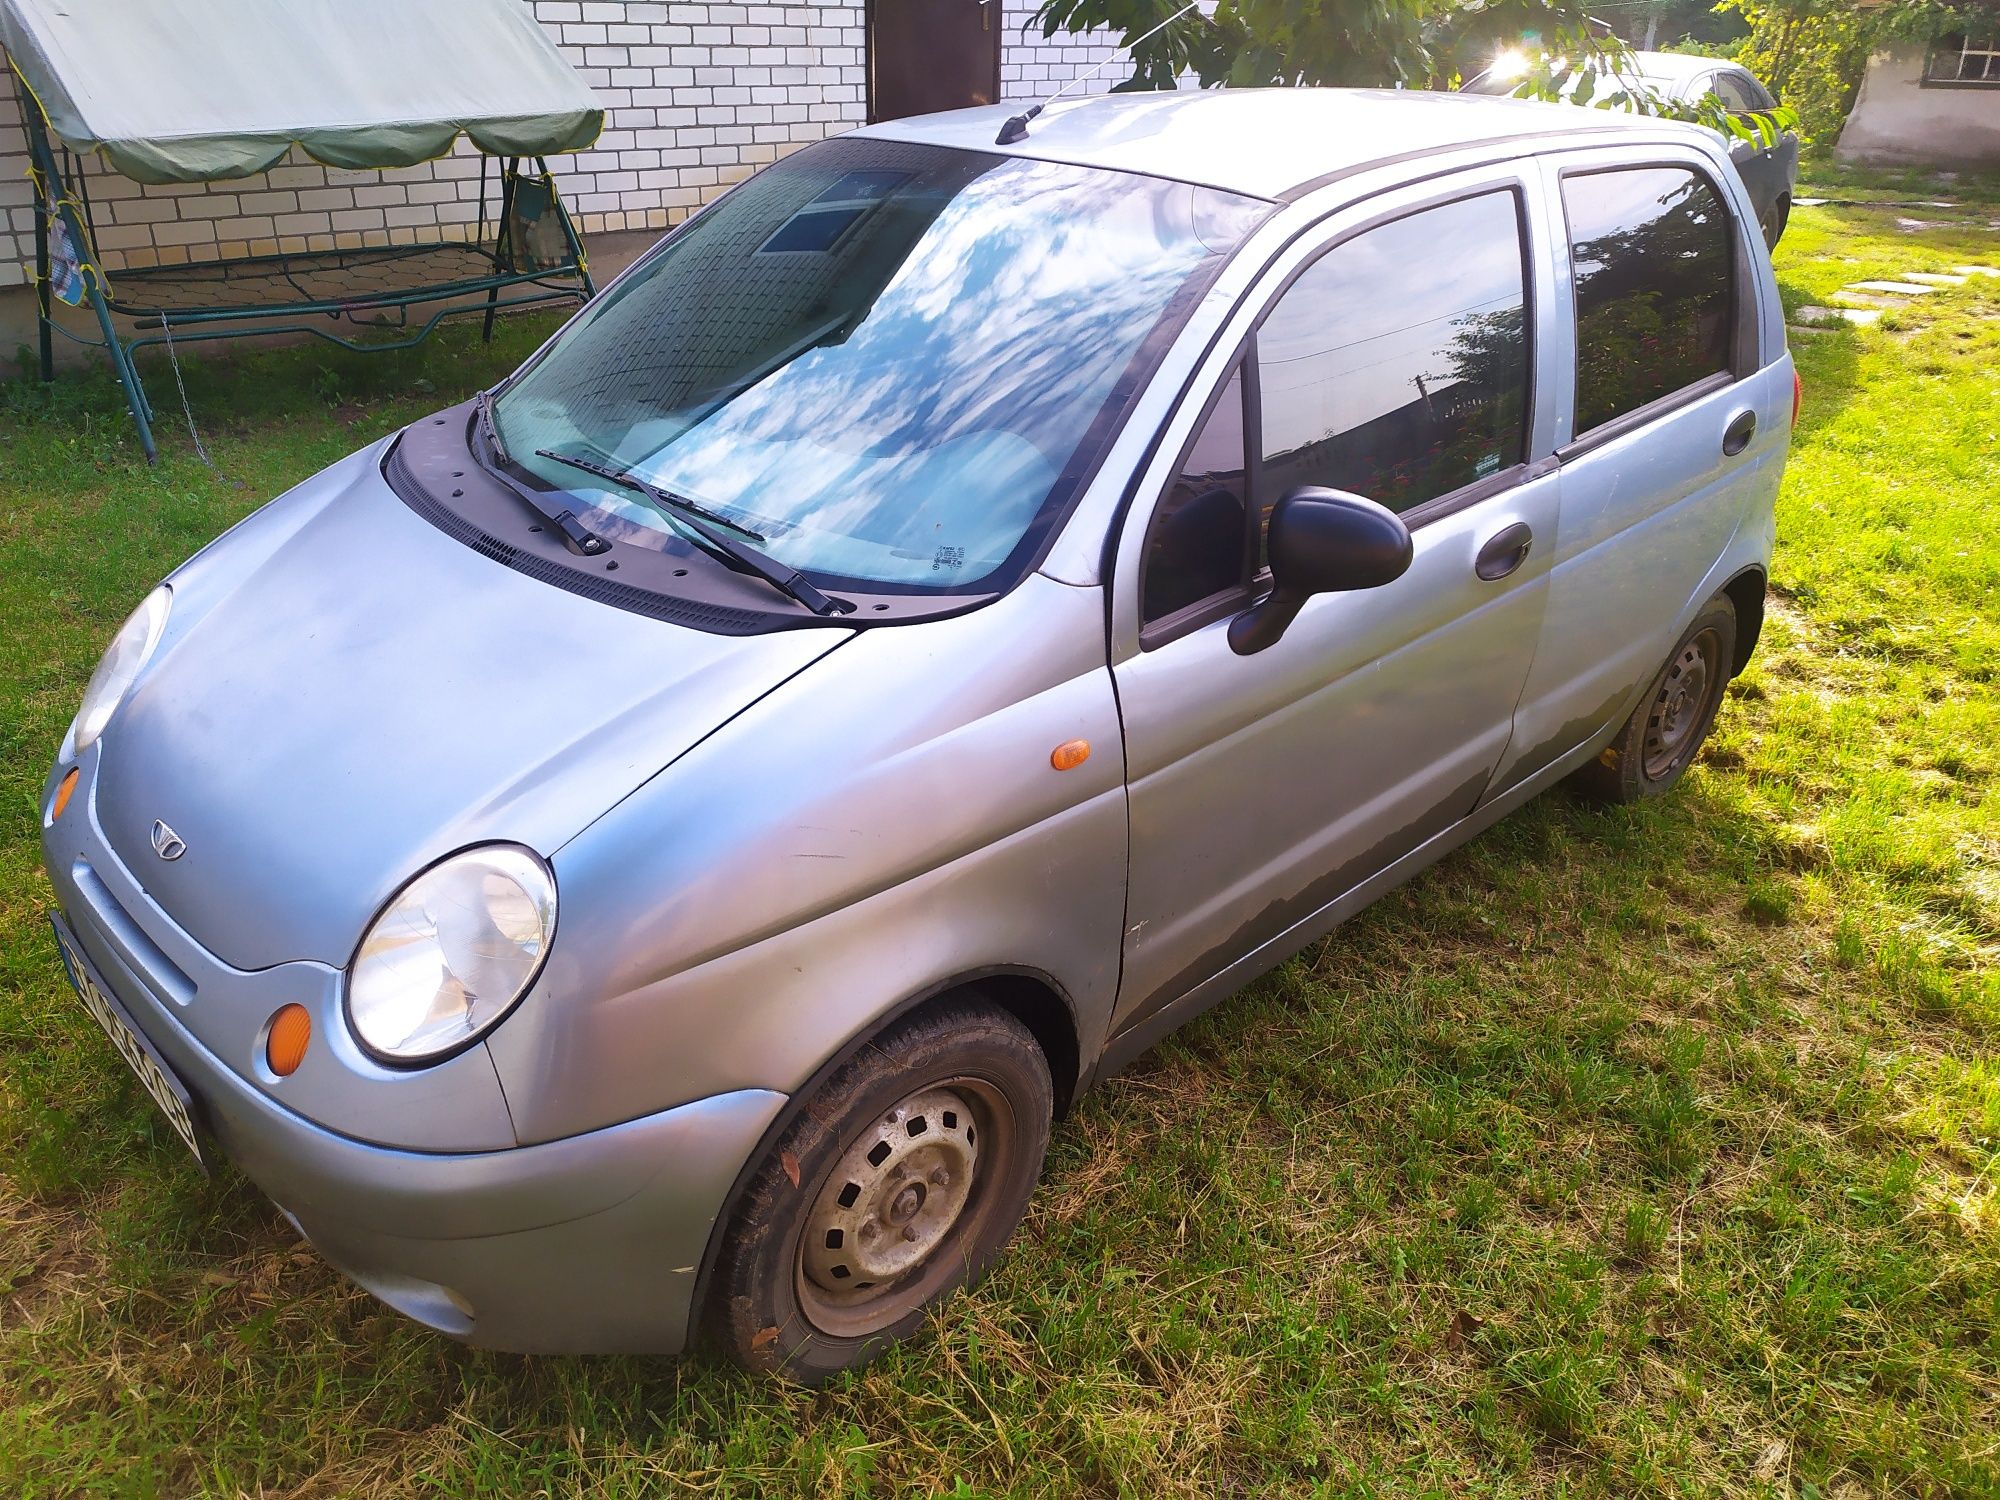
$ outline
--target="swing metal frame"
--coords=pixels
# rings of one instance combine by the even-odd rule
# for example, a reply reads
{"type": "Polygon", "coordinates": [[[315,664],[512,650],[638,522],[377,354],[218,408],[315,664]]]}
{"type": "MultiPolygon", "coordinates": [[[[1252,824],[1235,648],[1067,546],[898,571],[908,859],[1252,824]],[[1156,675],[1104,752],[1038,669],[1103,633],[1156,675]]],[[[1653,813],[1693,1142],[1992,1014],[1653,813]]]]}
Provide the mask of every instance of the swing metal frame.
{"type": "Polygon", "coordinates": [[[204,260],[107,272],[98,256],[87,175],[70,149],[57,147],[39,101],[17,73],[16,82],[29,143],[34,192],[34,233],[39,372],[44,382],[54,379],[54,336],[104,349],[122,388],[147,461],[157,459],[153,412],[134,357],[144,347],[254,337],[303,333],[359,352],[385,352],[419,345],[448,318],[481,314],[486,341],[500,312],[563,302],[585,303],[595,292],[584,249],[544,158],[499,157],[500,202],[490,245],[485,231],[494,157],[482,152],[478,222],[475,241],[439,240],[204,260]],[[515,202],[524,180],[543,183],[565,247],[561,259],[539,266],[514,242],[515,202]],[[95,317],[97,338],[57,321],[51,279],[52,207],[77,254],[83,298],[95,317]],[[367,272],[417,271],[427,261],[451,267],[448,273],[429,277],[384,275],[380,286],[336,289],[312,282],[367,272]],[[263,301],[253,294],[260,288],[292,293],[263,301]],[[133,332],[122,334],[113,314],[129,319],[133,332]],[[370,331],[402,334],[391,338],[360,337],[370,331]]]}

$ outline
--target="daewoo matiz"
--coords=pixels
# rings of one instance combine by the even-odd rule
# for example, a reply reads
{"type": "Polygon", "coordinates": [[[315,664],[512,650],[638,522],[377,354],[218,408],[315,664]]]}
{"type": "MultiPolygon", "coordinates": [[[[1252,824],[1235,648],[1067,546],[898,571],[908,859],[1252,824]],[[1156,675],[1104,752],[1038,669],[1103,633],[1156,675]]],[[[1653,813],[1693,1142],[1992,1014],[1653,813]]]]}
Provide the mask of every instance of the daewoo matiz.
{"type": "Polygon", "coordinates": [[[675,1352],[702,1329],[735,1360],[812,1380],[865,1359],[991,1262],[1024,1211],[1057,1113],[1161,1036],[1563,777],[1612,800],[1656,796],[1683,774],[1756,640],[1796,388],[1769,263],[1722,141],[1692,127],[1514,101],[1390,92],[1222,91],[1057,104],[1022,137],[997,108],[874,127],[803,150],[741,184],[659,243],[498,388],[347,458],[258,512],[169,576],[113,640],[47,783],[44,841],[63,955],[80,994],[192,1148],[233,1158],[355,1282],[434,1329],[504,1350],[675,1352]]]}

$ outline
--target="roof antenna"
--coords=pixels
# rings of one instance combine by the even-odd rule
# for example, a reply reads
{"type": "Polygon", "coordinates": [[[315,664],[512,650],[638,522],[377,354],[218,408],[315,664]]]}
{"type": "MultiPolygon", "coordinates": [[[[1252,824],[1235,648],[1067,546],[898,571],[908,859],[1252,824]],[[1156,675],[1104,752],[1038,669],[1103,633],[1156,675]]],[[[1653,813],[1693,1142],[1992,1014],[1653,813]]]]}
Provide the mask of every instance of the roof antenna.
{"type": "Polygon", "coordinates": [[[1215,0],[1190,0],[1187,4],[1131,42],[1115,49],[1095,66],[1072,80],[1046,99],[1007,119],[995,139],[997,145],[1014,145],[1028,136],[1028,124],[1042,113],[1045,108],[1079,86],[1089,81],[1115,62],[1128,55],[1139,45],[1193,11],[1202,11],[1206,17],[1215,7],[1215,0]]]}

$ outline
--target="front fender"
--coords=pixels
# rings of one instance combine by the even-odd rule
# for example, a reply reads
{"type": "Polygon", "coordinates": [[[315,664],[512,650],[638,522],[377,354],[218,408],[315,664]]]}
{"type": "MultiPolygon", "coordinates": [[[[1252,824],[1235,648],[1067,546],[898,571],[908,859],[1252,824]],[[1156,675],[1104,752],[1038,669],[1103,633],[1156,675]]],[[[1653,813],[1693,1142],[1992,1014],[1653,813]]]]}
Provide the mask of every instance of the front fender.
{"type": "Polygon", "coordinates": [[[794,1093],[835,1053],[909,999],[969,972],[1031,968],[1048,974],[1074,1007],[1081,1058],[1096,1056],[1115,995],[1126,869],[1124,770],[1116,703],[1104,658],[1102,594],[1034,576],[996,604],[952,619],[868,631],[738,716],[554,855],[562,908],[558,938],[536,990],[488,1040],[521,1140],[555,1139],[738,1087],[794,1093]],[[1087,739],[1091,757],[1069,772],[1052,767],[1054,746],[1087,739]]]}

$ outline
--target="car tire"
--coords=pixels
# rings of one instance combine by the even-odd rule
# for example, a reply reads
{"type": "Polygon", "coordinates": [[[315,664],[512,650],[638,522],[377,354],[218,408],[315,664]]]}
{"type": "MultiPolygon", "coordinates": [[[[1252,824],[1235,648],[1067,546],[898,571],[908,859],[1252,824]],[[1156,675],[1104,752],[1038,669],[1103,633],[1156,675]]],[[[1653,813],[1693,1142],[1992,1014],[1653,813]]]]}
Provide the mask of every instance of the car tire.
{"type": "Polygon", "coordinates": [[[1630,804],[1662,796],[1680,781],[1711,730],[1734,666],[1736,615],[1727,596],[1719,596],[1705,605],[1681,638],[1633,712],[1601,754],[1571,777],[1571,785],[1586,798],[1609,804],[1630,804]]]}
{"type": "Polygon", "coordinates": [[[1047,1058],[1019,1020],[972,994],[917,1012],[863,1046],[818,1086],[753,1169],[726,1230],[714,1272],[710,1332],[730,1359],[753,1372],[778,1373],[809,1386],[865,1363],[921,1327],[928,1310],[955,1290],[977,1282],[1015,1230],[1040,1174],[1053,1122],[1053,1089],[1047,1058]]]}

